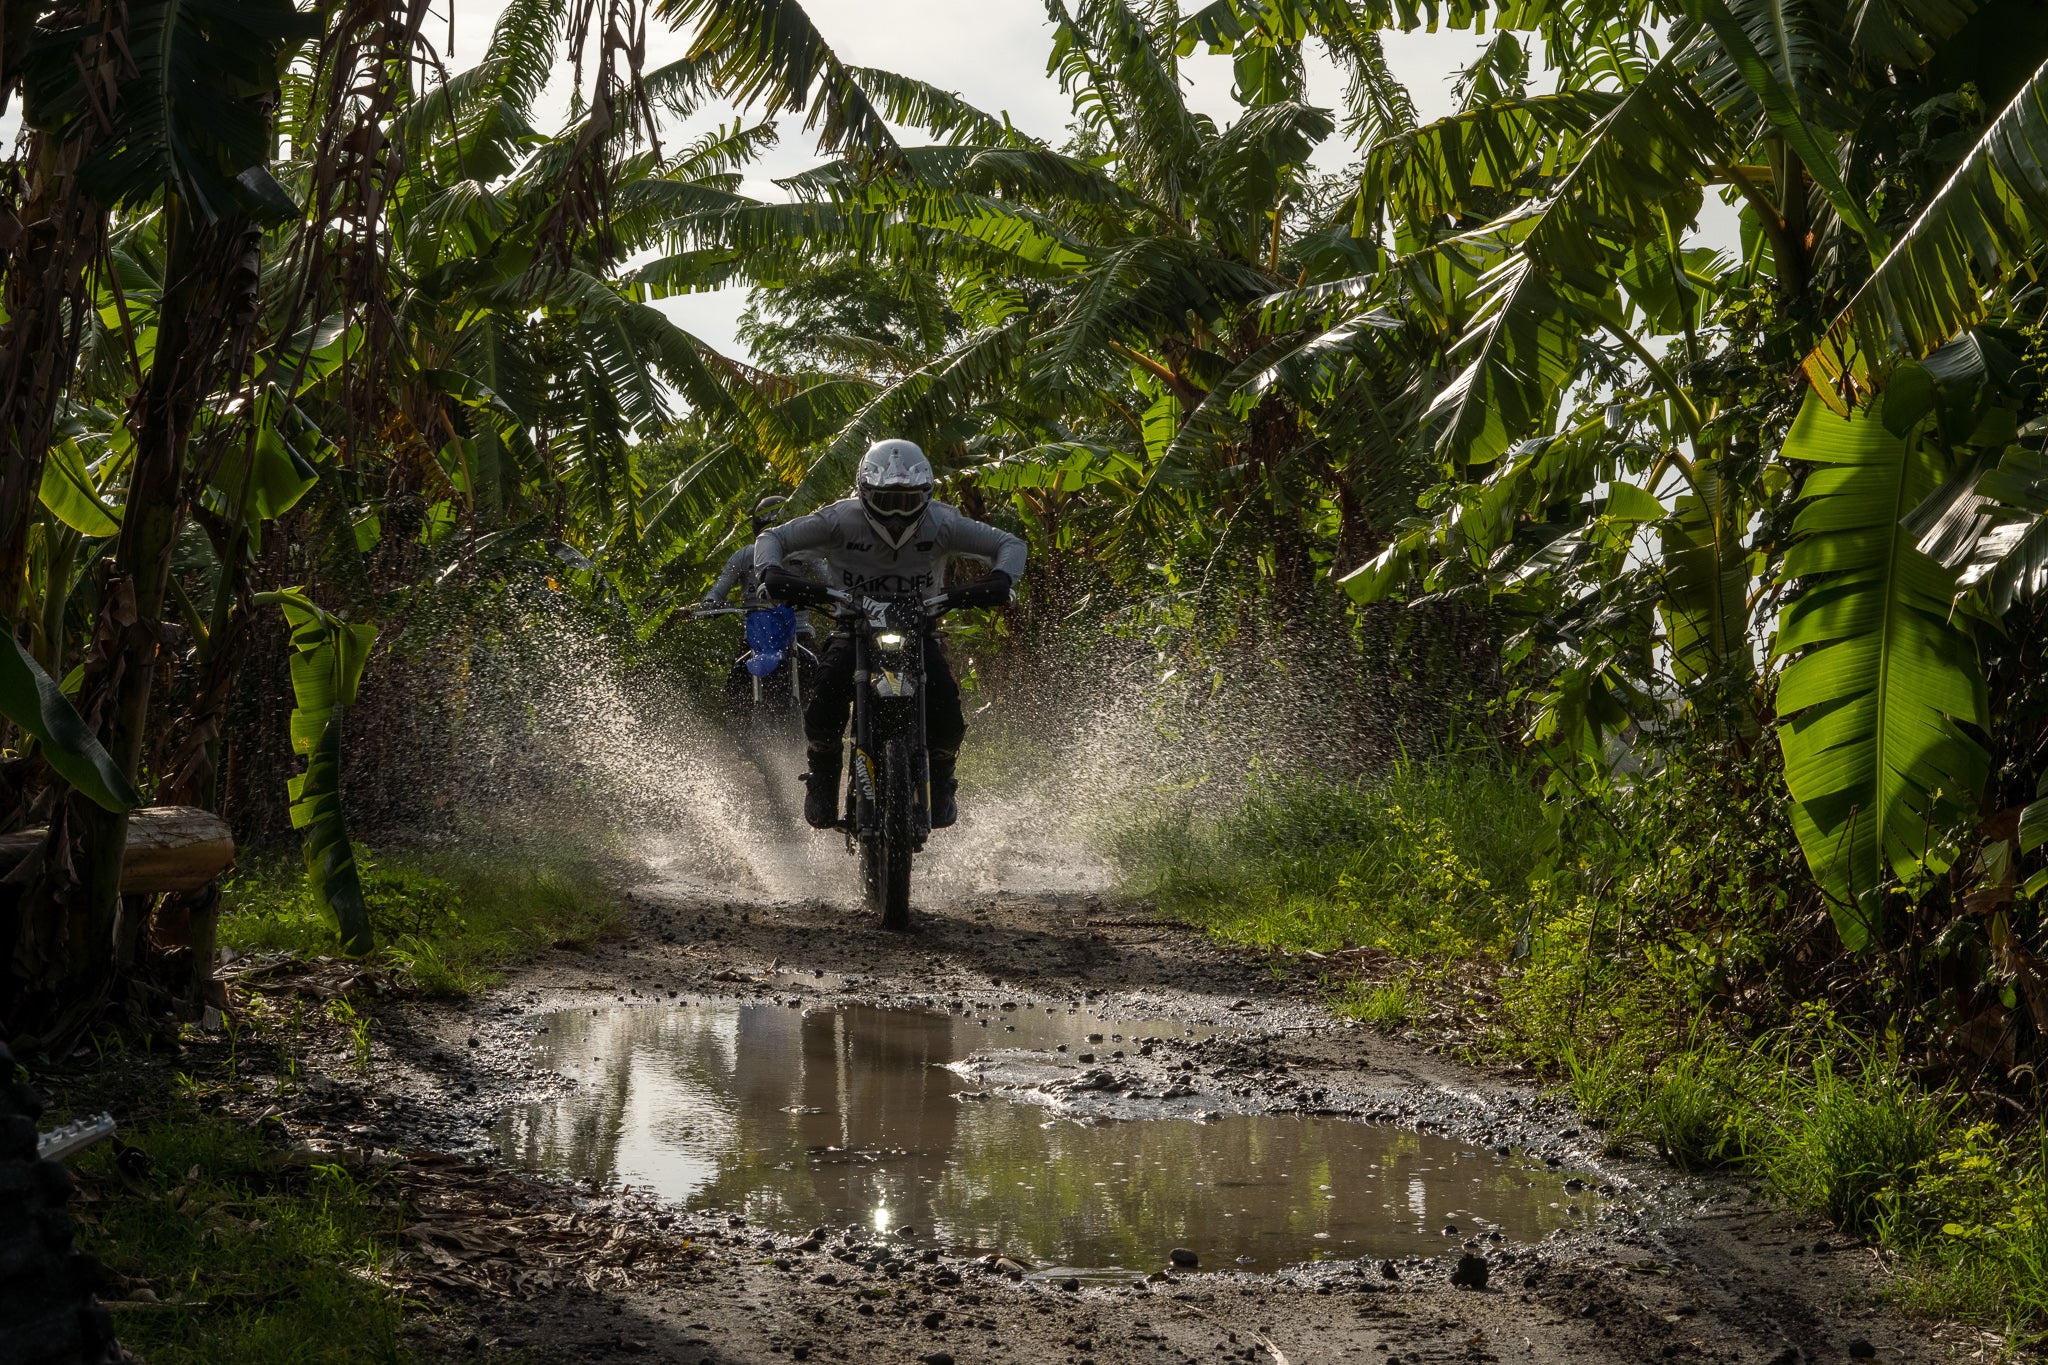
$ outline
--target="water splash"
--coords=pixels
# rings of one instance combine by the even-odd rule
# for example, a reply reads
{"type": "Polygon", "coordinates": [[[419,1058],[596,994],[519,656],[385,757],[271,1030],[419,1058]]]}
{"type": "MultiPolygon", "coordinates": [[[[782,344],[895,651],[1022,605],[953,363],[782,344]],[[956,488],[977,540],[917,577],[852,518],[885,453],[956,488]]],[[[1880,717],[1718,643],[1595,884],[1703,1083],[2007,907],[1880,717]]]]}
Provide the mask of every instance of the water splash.
{"type": "MultiPolygon", "coordinates": [[[[793,720],[764,724],[676,672],[631,662],[597,629],[560,603],[543,602],[494,636],[500,648],[474,651],[461,687],[444,704],[462,765],[461,837],[532,839],[544,830],[645,863],[659,884],[692,895],[857,902],[857,866],[840,835],[809,830],[801,821],[802,738],[793,720]]],[[[968,700],[970,726],[961,766],[961,822],[934,835],[917,868],[912,903],[931,907],[1006,895],[1073,895],[1100,892],[1114,883],[1104,832],[1139,811],[1212,808],[1232,801],[1273,756],[1293,752],[1295,766],[1323,772],[1333,765],[1331,708],[1313,694],[1330,684],[1260,659],[1204,677],[1166,674],[1149,655],[1078,649],[1056,668],[1001,656],[968,700]]]]}

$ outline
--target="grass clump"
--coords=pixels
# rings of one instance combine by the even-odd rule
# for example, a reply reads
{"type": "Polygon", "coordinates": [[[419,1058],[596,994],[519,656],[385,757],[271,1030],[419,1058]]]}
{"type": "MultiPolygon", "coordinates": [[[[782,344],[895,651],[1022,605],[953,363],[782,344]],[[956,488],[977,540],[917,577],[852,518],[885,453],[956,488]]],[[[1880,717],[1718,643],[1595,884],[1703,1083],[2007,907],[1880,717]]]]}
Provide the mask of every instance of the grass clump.
{"type": "Polygon", "coordinates": [[[1228,940],[1265,949],[1327,951],[1360,945],[1415,956],[1471,953],[1495,946],[1516,908],[1545,834],[1540,796],[1523,781],[1482,754],[1455,754],[1430,760],[1404,760],[1375,778],[1337,784],[1302,778],[1273,778],[1258,782],[1235,809],[1206,818],[1179,811],[1119,832],[1110,843],[1129,888],[1228,940]]]}
{"type": "Polygon", "coordinates": [[[1406,1023],[1420,1012],[1421,1004],[1417,990],[1407,978],[1381,982],[1347,981],[1331,999],[1332,1008],[1341,1015],[1382,1028],[1394,1028],[1406,1023]]]}
{"type": "MultiPolygon", "coordinates": [[[[621,924],[621,911],[602,870],[585,859],[552,857],[529,851],[388,851],[377,855],[358,849],[358,865],[381,953],[424,995],[450,997],[467,995],[491,983],[497,969],[529,959],[552,946],[577,946],[613,935],[621,924]]],[[[219,941],[241,953],[285,950],[312,956],[337,952],[335,927],[295,858],[244,858],[241,870],[224,888],[219,941]]]]}
{"type": "Polygon", "coordinates": [[[132,1297],[113,1296],[121,1340],[156,1365],[266,1365],[270,1362],[397,1362],[411,1359],[400,1340],[400,1296],[378,1279],[378,1268],[396,1249],[396,1213],[376,1191],[339,1166],[285,1167],[257,1134],[229,1120],[207,1116],[190,1103],[124,1134],[127,1150],[103,1146],[80,1157],[75,1168],[86,1191],[106,1187],[144,1196],[89,1201],[80,1208],[80,1248],[99,1257],[132,1297]]]}

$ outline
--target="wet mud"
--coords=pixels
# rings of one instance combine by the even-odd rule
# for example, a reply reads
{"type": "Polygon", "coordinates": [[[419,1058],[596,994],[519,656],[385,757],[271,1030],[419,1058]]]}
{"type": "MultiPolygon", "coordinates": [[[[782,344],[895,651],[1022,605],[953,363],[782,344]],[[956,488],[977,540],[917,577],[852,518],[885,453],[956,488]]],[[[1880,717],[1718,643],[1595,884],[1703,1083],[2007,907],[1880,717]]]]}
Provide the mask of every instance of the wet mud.
{"type": "MultiPolygon", "coordinates": [[[[447,1305],[425,1338],[484,1358],[712,1362],[1367,1362],[1930,1361],[1991,1358],[1980,1332],[1908,1318],[1882,1304],[1894,1272],[1875,1251],[1759,1200],[1741,1181],[1610,1159],[1569,1109],[1512,1076],[1484,1074],[1328,1014],[1314,962],[1249,957],[1085,889],[1091,869],[1037,866],[1028,893],[970,861],[924,887],[911,934],[886,934],[848,902],[714,884],[661,867],[631,893],[627,936],[587,950],[557,952],[466,1007],[413,1007],[389,1019],[402,1065],[361,1140],[470,1153],[514,1187],[558,1189],[579,1211],[661,1236],[683,1253],[597,1286],[447,1305]]],[[[852,877],[813,847],[785,863],[852,877]]]]}

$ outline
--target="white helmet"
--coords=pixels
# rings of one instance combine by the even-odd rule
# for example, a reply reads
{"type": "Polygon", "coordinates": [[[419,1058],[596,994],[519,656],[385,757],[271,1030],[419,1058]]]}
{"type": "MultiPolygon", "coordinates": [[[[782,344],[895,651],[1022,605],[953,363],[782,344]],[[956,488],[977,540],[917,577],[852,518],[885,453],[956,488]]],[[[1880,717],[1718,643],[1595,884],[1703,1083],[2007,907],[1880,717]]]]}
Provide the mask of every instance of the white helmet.
{"type": "Polygon", "coordinates": [[[875,442],[863,456],[856,475],[856,492],[867,518],[878,535],[894,549],[900,549],[916,531],[930,502],[934,484],[933,470],[919,446],[907,440],[891,439],[875,442]]]}

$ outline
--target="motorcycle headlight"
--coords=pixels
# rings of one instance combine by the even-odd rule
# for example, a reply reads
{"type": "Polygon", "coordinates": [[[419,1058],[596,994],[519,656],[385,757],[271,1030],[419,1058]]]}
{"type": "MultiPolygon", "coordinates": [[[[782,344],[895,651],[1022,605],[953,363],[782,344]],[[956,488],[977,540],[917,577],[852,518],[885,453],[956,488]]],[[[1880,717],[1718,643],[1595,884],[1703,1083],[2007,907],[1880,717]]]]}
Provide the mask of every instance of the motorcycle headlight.
{"type": "Polygon", "coordinates": [[[877,634],[874,638],[876,644],[888,648],[896,648],[903,645],[905,637],[899,632],[884,632],[877,634]]]}

